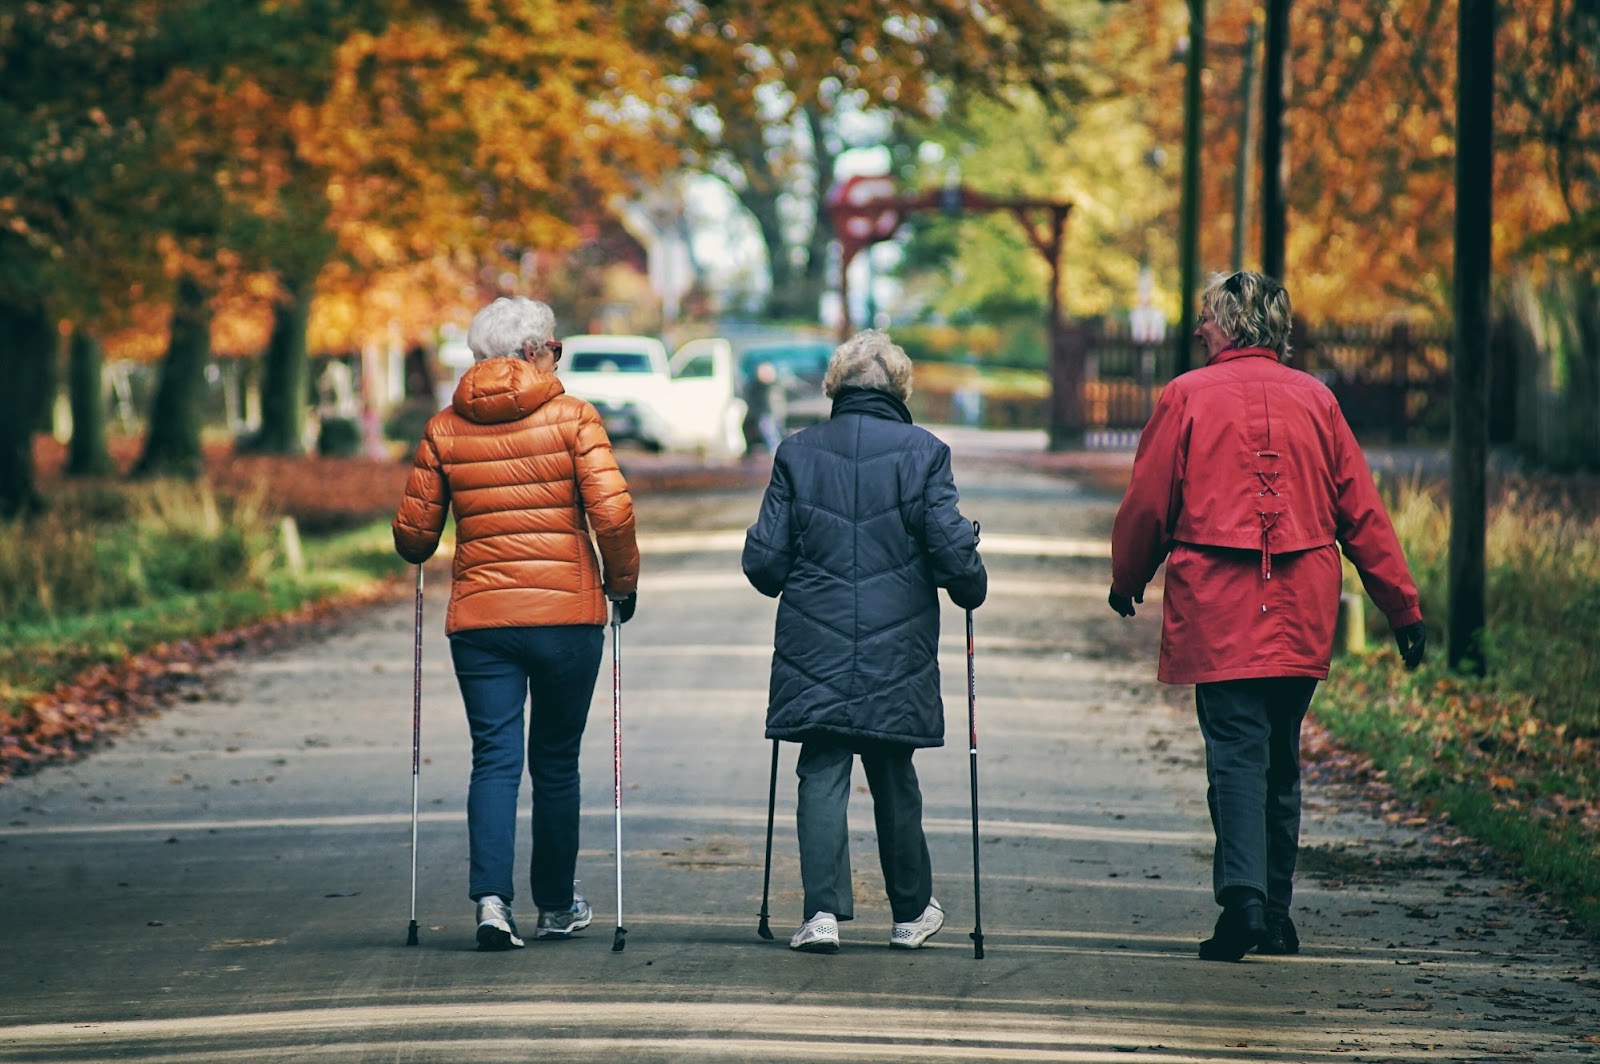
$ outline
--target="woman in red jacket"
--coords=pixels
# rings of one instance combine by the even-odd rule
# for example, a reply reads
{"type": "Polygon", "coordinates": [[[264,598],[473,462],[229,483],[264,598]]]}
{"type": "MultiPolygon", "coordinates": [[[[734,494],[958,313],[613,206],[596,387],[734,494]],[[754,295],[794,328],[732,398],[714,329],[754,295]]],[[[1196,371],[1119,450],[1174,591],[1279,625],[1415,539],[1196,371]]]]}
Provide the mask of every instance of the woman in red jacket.
{"type": "Polygon", "coordinates": [[[1265,953],[1296,953],[1300,944],[1290,914],[1300,819],[1299,729],[1317,683],[1327,676],[1342,581],[1341,547],[1391,626],[1408,669],[1421,662],[1426,634],[1412,577],[1365,460],[1331,391],[1312,376],[1284,365],[1291,325],[1290,300],[1282,284],[1254,272],[1215,276],[1205,291],[1195,335],[1206,348],[1208,363],[1167,385],[1140,439],[1129,487],[1114,522],[1111,608],[1129,618],[1162,561],[1167,561],[1158,680],[1193,685],[1207,757],[1207,796],[1215,837],[1212,889],[1224,912],[1198,951],[1203,959],[1236,961],[1254,947],[1265,953]]]}
{"type": "Polygon", "coordinates": [[[397,552],[418,565],[434,554],[449,511],[454,513],[456,541],[446,629],[472,740],[473,760],[468,796],[469,894],[476,904],[477,943],[486,952],[523,946],[511,911],[516,818],[521,775],[526,764],[533,794],[530,875],[538,938],[566,938],[590,925],[591,906],[572,889],[579,842],[579,751],[600,663],[608,598],[622,623],[634,612],[639,563],[631,497],[595,407],[566,393],[555,373],[560,356],[552,310],[540,301],[500,298],[476,314],[467,337],[476,362],[460,380],[450,406],[428,421],[392,529],[397,552]]]}

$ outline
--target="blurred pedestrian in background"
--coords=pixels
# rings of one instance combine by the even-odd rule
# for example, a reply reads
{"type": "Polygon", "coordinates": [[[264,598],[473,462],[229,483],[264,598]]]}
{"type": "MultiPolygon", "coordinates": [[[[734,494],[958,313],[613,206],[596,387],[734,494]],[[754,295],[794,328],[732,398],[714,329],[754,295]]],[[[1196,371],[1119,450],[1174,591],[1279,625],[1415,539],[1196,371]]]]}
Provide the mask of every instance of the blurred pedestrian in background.
{"type": "Polygon", "coordinates": [[[1194,684],[1198,717],[1206,748],[1207,796],[1215,836],[1213,891],[1224,912],[1198,951],[1204,959],[1237,961],[1253,948],[1265,953],[1296,954],[1300,938],[1289,914],[1301,822],[1300,727],[1316,686],[1328,674],[1342,583],[1341,547],[1393,629],[1406,667],[1415,668],[1422,659],[1426,635],[1414,582],[1364,457],[1331,391],[1309,374],[1285,366],[1292,320],[1289,296],[1281,284],[1255,272],[1216,275],[1205,290],[1195,334],[1207,351],[1207,365],[1178,377],[1166,387],[1140,439],[1130,483],[1114,524],[1110,607],[1129,618],[1163,559],[1166,563],[1158,678],[1165,683],[1194,684]]]}
{"type": "Polygon", "coordinates": [[[867,329],[838,346],[828,366],[823,392],[833,401],[831,418],[787,438],[777,449],[769,486],[743,549],[743,570],[754,587],[779,598],[767,715],[766,737],[799,742],[797,828],[804,893],[803,923],[789,944],[795,950],[832,953],[839,949],[839,923],[853,918],[847,810],[854,757],[860,755],[873,798],[879,857],[893,918],[890,946],[917,949],[944,924],[944,913],[932,894],[932,869],[921,821],[922,797],[911,757],[917,748],[943,745],[944,725],[937,658],[940,624],[939,587],[963,608],[975,609],[986,597],[987,579],[973,526],[960,514],[947,445],[913,424],[905,402],[911,392],[913,366],[903,350],[881,331],[867,329]]]}
{"type": "Polygon", "coordinates": [[[770,454],[774,455],[785,434],[786,408],[786,390],[780,371],[773,363],[764,361],[757,366],[747,385],[745,397],[747,408],[746,438],[748,445],[760,444],[770,454]]]}
{"type": "Polygon", "coordinates": [[[573,888],[579,837],[579,752],[603,649],[608,597],[625,622],[634,612],[639,565],[631,497],[595,408],[566,394],[555,372],[561,351],[547,305],[520,297],[498,299],[475,315],[467,337],[475,362],[460,379],[450,406],[428,421],[392,528],[397,552],[418,565],[435,552],[449,510],[455,513],[456,543],[446,629],[472,741],[473,763],[468,795],[469,897],[475,901],[479,950],[503,950],[524,946],[511,911],[516,818],[524,755],[532,787],[531,885],[539,938],[565,938],[591,924],[591,907],[573,888]]]}

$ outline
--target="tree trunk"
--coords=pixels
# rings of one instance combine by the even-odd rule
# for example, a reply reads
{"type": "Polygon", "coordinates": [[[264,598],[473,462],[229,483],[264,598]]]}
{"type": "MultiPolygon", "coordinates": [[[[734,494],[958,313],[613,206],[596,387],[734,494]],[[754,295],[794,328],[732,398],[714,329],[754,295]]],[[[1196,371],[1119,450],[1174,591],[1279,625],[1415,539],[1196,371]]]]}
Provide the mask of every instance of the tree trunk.
{"type": "MultiPolygon", "coordinates": [[[[779,202],[788,189],[773,168],[764,151],[741,153],[738,161],[746,177],[745,186],[737,191],[737,197],[756,223],[767,252],[771,287],[764,316],[772,320],[816,321],[827,282],[827,249],[832,236],[825,210],[826,195],[833,183],[834,155],[828,150],[821,114],[809,106],[803,114],[810,134],[816,186],[813,226],[807,245],[797,249],[788,245],[779,202]],[[792,251],[802,251],[797,261],[792,251]]],[[[759,138],[748,142],[760,145],[759,138]]]]}
{"type": "Polygon", "coordinates": [[[296,455],[304,452],[309,367],[307,348],[307,329],[311,298],[311,284],[302,281],[283,279],[284,296],[274,307],[272,332],[263,362],[262,397],[262,425],[250,448],[261,453],[296,455]]]}
{"type": "Polygon", "coordinates": [[[0,374],[7,383],[0,391],[0,517],[15,517],[38,511],[44,503],[37,490],[33,453],[34,428],[47,392],[47,363],[54,355],[54,338],[43,302],[37,299],[0,303],[0,374]]]}
{"type": "MultiPolygon", "coordinates": [[[[808,244],[800,282],[794,289],[795,301],[792,317],[813,322],[819,317],[821,300],[827,286],[828,249],[835,236],[826,207],[828,195],[834,185],[836,156],[829,148],[822,114],[814,107],[807,107],[804,112],[812,142],[815,177],[813,197],[813,226],[808,244]]],[[[869,306],[873,298],[869,291],[867,297],[869,306]]],[[[865,253],[871,255],[870,247],[865,253]]]]}
{"type": "Polygon", "coordinates": [[[49,334],[43,349],[44,355],[39,364],[41,374],[36,395],[34,417],[35,431],[40,434],[52,435],[56,432],[57,398],[61,382],[61,347],[59,335],[53,327],[54,323],[48,323],[49,334]]]}
{"type": "Polygon", "coordinates": [[[73,425],[65,472],[70,476],[101,476],[116,472],[107,447],[107,416],[103,378],[103,357],[100,342],[79,324],[73,330],[69,348],[68,389],[73,425]]]}
{"type": "Polygon", "coordinates": [[[175,297],[168,349],[162,361],[143,451],[134,471],[135,475],[173,475],[195,477],[203,471],[201,428],[206,366],[209,356],[211,314],[207,293],[192,275],[180,276],[175,297]]]}
{"type": "Polygon", "coordinates": [[[800,273],[790,256],[788,245],[784,237],[782,220],[778,205],[779,195],[776,189],[747,187],[738,192],[738,198],[755,221],[767,254],[771,288],[768,296],[765,317],[776,320],[794,317],[794,308],[799,301],[794,291],[801,280],[800,273]]]}

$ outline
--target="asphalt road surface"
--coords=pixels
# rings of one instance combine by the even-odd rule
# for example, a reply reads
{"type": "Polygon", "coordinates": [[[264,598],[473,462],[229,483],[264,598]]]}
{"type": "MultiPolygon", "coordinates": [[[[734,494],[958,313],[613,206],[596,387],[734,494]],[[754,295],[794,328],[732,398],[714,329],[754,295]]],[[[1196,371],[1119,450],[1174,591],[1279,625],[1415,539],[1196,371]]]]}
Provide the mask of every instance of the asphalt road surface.
{"type": "Polygon", "coordinates": [[[1296,916],[1306,946],[1300,956],[1205,964],[1194,953],[1213,921],[1201,748],[1186,694],[1153,683],[1159,594],[1126,623],[1106,609],[1108,531],[1116,500],[1065,478],[1025,473],[993,438],[953,433],[965,513],[981,521],[992,595],[976,616],[984,959],[975,959],[963,614],[946,605],[942,661],[949,746],[917,755],[944,930],[919,952],[891,951],[864,778],[857,772],[852,844],[858,913],[837,956],[796,955],[785,946],[802,913],[793,819],[795,747],[780,752],[770,943],[757,937],[770,750],[762,726],[774,604],[746,586],[737,552],[760,495],[748,488],[639,499],[645,567],[638,614],[622,634],[624,952],[611,951],[616,909],[608,650],[585,744],[582,882],[597,920],[576,940],[478,954],[466,884],[467,737],[443,634],[444,569],[431,569],[424,652],[418,946],[409,949],[412,612],[410,598],[353,614],[296,646],[221,666],[194,695],[89,757],[0,787],[0,1061],[1123,1061],[1540,1061],[1600,1059],[1600,953],[1511,885],[1462,862],[1429,825],[1373,814],[1347,787],[1311,786],[1296,916]]]}

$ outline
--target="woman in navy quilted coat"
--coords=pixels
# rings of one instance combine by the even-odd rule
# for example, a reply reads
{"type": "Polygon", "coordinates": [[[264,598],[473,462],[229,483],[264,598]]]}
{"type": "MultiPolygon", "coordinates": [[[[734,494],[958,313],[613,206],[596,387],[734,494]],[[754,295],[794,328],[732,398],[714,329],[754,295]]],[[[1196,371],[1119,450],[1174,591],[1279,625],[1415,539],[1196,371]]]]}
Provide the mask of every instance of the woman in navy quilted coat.
{"type": "Polygon", "coordinates": [[[970,610],[983,603],[988,585],[973,525],[960,514],[947,445],[913,423],[905,402],[911,391],[912,365],[904,351],[879,330],[865,330],[846,341],[832,355],[823,390],[833,401],[831,419],[788,438],[779,446],[758,520],[747,532],[742,568],[755,589],[779,599],[767,716],[766,737],[800,742],[797,826],[804,891],[804,922],[789,944],[799,951],[833,953],[839,948],[838,922],[853,919],[846,808],[854,759],[859,754],[873,798],[879,856],[894,922],[889,945],[916,949],[943,925],[943,912],[932,894],[931,864],[921,822],[922,799],[911,757],[916,749],[943,745],[944,725],[937,656],[940,625],[939,588],[945,588],[956,605],[970,610]]]}

